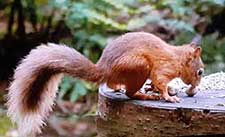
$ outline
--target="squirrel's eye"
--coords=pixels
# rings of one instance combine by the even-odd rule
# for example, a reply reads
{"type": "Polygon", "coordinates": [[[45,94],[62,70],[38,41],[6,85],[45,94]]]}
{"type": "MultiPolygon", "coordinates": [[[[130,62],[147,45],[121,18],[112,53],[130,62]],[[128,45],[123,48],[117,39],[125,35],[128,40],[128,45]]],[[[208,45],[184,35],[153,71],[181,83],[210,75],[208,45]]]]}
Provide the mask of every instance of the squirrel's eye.
{"type": "Polygon", "coordinates": [[[200,76],[202,76],[204,72],[204,70],[205,69],[201,68],[197,71],[197,75],[200,76]]]}

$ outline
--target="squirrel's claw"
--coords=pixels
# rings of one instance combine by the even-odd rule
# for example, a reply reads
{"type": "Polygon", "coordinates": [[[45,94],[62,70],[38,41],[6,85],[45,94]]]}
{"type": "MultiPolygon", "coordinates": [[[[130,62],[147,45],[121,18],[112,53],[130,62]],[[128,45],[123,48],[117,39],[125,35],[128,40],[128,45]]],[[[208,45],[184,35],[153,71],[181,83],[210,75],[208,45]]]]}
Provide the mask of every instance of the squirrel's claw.
{"type": "Polygon", "coordinates": [[[168,102],[175,103],[179,103],[180,102],[180,98],[179,98],[176,96],[168,96],[170,95],[162,97],[168,102]]]}

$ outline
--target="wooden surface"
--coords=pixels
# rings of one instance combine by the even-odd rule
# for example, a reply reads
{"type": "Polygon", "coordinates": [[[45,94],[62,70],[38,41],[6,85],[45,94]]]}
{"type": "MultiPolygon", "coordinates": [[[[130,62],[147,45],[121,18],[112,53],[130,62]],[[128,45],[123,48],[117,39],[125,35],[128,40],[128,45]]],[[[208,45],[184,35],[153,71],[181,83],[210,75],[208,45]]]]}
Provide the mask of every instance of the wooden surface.
{"type": "Polygon", "coordinates": [[[208,135],[218,135],[225,136],[225,90],[204,91],[197,93],[197,95],[193,97],[189,97],[184,93],[178,93],[178,96],[183,100],[179,103],[170,103],[163,100],[157,101],[145,101],[131,100],[123,93],[118,92],[114,92],[106,87],[105,85],[101,85],[99,89],[99,98],[98,109],[99,119],[97,120],[98,128],[103,132],[100,132],[100,136],[113,136],[117,137],[124,136],[138,136],[136,137],[145,136],[177,136],[208,135]]]}

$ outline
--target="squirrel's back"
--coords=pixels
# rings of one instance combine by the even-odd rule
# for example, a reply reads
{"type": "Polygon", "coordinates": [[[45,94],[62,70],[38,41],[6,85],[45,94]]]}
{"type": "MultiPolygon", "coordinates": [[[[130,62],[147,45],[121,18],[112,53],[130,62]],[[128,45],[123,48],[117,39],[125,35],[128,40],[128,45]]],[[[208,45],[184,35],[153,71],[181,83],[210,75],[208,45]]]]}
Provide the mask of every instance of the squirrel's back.
{"type": "MultiPolygon", "coordinates": [[[[173,57],[174,52],[174,48],[166,43],[158,37],[148,33],[142,32],[135,32],[131,33],[128,33],[121,36],[109,43],[106,48],[105,48],[101,57],[97,64],[94,64],[89,60],[74,49],[62,45],[52,44],[42,45],[31,51],[28,56],[24,58],[15,71],[14,77],[9,89],[7,106],[8,104],[8,114],[13,121],[17,123],[21,136],[29,136],[34,133],[40,133],[45,120],[52,108],[58,87],[62,74],[66,74],[92,82],[99,84],[106,82],[113,87],[119,83],[125,84],[127,89],[126,95],[135,98],[135,94],[140,88],[149,76],[152,63],[161,58],[167,59],[173,57]]],[[[144,99],[146,96],[138,94],[136,97],[144,99]]]]}
{"type": "MultiPolygon", "coordinates": [[[[141,55],[149,55],[149,58],[154,58],[154,57],[159,55],[159,53],[163,53],[164,58],[166,55],[167,57],[168,49],[174,48],[173,47],[168,45],[168,44],[158,37],[152,34],[144,32],[131,32],[123,35],[110,42],[103,51],[103,52],[99,60],[96,65],[106,72],[111,72],[112,65],[116,63],[118,63],[119,60],[125,56],[130,56],[143,54],[141,55]],[[155,56],[153,57],[150,56],[155,56]]],[[[170,51],[173,52],[173,50],[170,51]]]]}

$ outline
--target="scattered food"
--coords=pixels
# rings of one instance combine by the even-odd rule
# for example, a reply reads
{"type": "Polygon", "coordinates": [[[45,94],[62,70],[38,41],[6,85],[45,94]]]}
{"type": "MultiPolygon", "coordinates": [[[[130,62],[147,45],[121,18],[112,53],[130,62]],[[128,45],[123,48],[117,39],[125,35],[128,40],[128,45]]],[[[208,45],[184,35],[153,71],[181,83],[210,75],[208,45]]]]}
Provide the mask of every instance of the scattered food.
{"type": "MultiPolygon", "coordinates": [[[[204,91],[209,89],[214,90],[225,90],[225,72],[221,72],[214,73],[203,77],[200,83],[196,88],[197,91],[204,91]]],[[[187,85],[179,78],[175,78],[168,84],[170,92],[172,93],[185,92],[191,87],[191,85],[187,85]]],[[[150,82],[151,84],[151,80],[148,80],[145,85],[147,85],[149,89],[149,84],[150,82]]]]}

